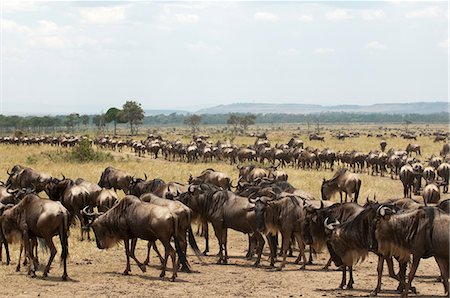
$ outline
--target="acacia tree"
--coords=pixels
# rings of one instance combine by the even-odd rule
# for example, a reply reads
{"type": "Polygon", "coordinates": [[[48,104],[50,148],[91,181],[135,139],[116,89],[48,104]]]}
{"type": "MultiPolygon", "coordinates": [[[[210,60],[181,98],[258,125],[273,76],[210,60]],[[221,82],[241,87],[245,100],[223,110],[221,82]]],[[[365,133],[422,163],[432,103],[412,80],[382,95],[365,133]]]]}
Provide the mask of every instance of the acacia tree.
{"type": "Polygon", "coordinates": [[[126,101],[122,108],[121,117],[122,120],[130,124],[130,128],[131,134],[132,135],[136,134],[138,129],[138,125],[142,123],[144,116],[144,111],[141,106],[141,104],[135,101],[126,101]]]}
{"type": "Polygon", "coordinates": [[[74,131],[74,127],[79,124],[80,119],[80,115],[77,113],[74,113],[67,115],[64,123],[67,127],[67,128],[73,132],[74,131]]]}
{"type": "Polygon", "coordinates": [[[227,124],[232,126],[233,128],[233,132],[236,132],[239,125],[239,115],[235,114],[230,114],[230,116],[227,121],[227,124]]]}
{"type": "Polygon", "coordinates": [[[194,115],[187,116],[184,121],[184,125],[185,124],[191,127],[192,131],[192,133],[194,133],[199,130],[199,125],[201,121],[201,117],[200,115],[192,114],[194,115]]]}
{"type": "Polygon", "coordinates": [[[81,119],[81,123],[85,126],[86,129],[89,123],[89,116],[87,115],[83,115],[79,118],[81,119]]]}
{"type": "Polygon", "coordinates": [[[128,122],[124,120],[123,117],[122,112],[120,109],[113,107],[109,109],[108,110],[104,116],[104,120],[106,124],[107,123],[113,122],[114,126],[114,135],[116,135],[116,131],[117,123],[124,123],[128,122]]]}
{"type": "Polygon", "coordinates": [[[244,115],[240,117],[239,118],[239,124],[244,132],[245,131],[246,131],[248,127],[249,126],[255,124],[255,123],[257,116],[253,114],[247,114],[249,115],[244,115]]]}

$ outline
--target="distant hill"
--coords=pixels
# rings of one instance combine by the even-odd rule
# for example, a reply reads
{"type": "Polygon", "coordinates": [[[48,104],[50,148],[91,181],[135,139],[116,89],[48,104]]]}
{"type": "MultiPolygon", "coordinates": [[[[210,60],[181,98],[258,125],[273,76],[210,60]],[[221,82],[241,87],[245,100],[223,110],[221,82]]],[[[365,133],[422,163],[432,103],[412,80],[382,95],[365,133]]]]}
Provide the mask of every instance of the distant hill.
{"type": "Polygon", "coordinates": [[[297,114],[308,114],[328,112],[368,113],[408,114],[430,114],[444,112],[449,112],[449,102],[416,102],[414,103],[393,103],[366,105],[342,105],[328,106],[308,104],[277,104],[255,103],[239,103],[224,105],[220,105],[209,108],[201,109],[195,112],[197,114],[217,114],[240,113],[250,113],[263,114],[274,113],[297,114]]]}
{"type": "Polygon", "coordinates": [[[188,111],[180,110],[164,110],[162,109],[158,110],[154,109],[156,110],[144,110],[145,116],[161,115],[161,114],[165,115],[174,114],[172,113],[181,114],[186,114],[190,113],[188,111]]]}

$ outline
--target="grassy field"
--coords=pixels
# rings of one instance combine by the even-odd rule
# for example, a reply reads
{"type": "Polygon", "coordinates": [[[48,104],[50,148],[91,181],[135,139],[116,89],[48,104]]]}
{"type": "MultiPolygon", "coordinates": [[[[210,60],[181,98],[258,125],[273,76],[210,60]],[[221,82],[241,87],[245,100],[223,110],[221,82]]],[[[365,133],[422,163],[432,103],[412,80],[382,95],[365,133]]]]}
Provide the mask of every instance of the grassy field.
{"type": "MultiPolygon", "coordinates": [[[[320,270],[327,257],[326,253],[319,254],[315,265],[304,271],[298,271],[298,265],[289,264],[283,272],[275,272],[267,268],[267,262],[259,269],[252,268],[251,263],[242,258],[247,244],[246,236],[233,231],[229,233],[229,249],[231,258],[229,266],[214,265],[217,246],[212,232],[211,235],[211,256],[205,258],[205,265],[200,264],[190,253],[190,259],[198,273],[192,274],[179,274],[179,281],[173,284],[158,278],[159,272],[154,268],[149,268],[148,273],[141,273],[136,266],[132,266],[133,275],[129,277],[121,276],[125,263],[122,245],[106,251],[100,251],[95,246],[95,242],[79,242],[78,229],[73,228],[70,239],[70,249],[69,274],[71,281],[67,283],[60,282],[61,270],[55,261],[50,277],[46,280],[42,280],[40,272],[37,279],[30,280],[24,272],[16,273],[13,266],[0,266],[0,274],[4,287],[0,295],[29,297],[34,296],[95,296],[104,297],[129,296],[149,296],[164,297],[177,295],[214,296],[268,296],[339,297],[366,296],[376,283],[376,259],[372,254],[366,262],[355,268],[355,291],[336,291],[341,273],[336,271],[325,272],[320,270]]],[[[138,158],[127,149],[122,153],[114,153],[114,161],[79,164],[65,160],[52,161],[48,156],[54,156],[65,150],[49,146],[22,146],[0,145],[0,179],[5,181],[7,177],[6,171],[16,164],[22,164],[58,177],[62,174],[73,179],[80,177],[97,183],[101,173],[107,166],[113,166],[127,171],[139,177],[143,177],[145,172],[150,179],[158,177],[165,180],[186,183],[190,173],[196,175],[208,167],[228,173],[235,182],[239,176],[236,167],[222,162],[210,164],[201,163],[193,164],[167,161],[161,158],[155,160],[148,157],[138,158]]],[[[371,176],[364,172],[360,174],[362,184],[360,197],[364,200],[375,195],[379,201],[402,196],[403,192],[401,182],[387,177],[371,176]]],[[[365,152],[379,148],[380,139],[363,136],[342,141],[332,138],[325,132],[326,142],[310,141],[303,135],[304,145],[322,148],[329,147],[336,151],[356,149],[365,152]]],[[[320,198],[320,187],[323,178],[330,178],[334,173],[330,171],[302,170],[286,168],[291,183],[296,187],[312,193],[316,198],[320,198]]],[[[434,281],[438,271],[433,259],[421,262],[416,285],[425,297],[443,294],[442,286],[434,281]]],[[[432,137],[420,137],[414,143],[422,145],[422,162],[432,154],[438,154],[443,143],[433,143],[432,137]]],[[[286,143],[295,131],[295,126],[282,131],[268,132],[271,143],[286,143]]],[[[410,141],[397,138],[387,137],[388,146],[404,150],[410,141]]],[[[384,285],[389,291],[381,293],[383,297],[396,297],[394,281],[385,278],[384,285]]],[[[253,137],[235,137],[234,144],[249,144],[255,142],[253,137]]],[[[168,135],[163,134],[163,138],[188,140],[190,136],[168,135]]],[[[139,258],[143,258],[145,244],[140,241],[138,249],[139,258]]],[[[13,246],[12,261],[17,262],[17,246],[13,246]]],[[[223,139],[225,135],[212,135],[212,141],[223,139]]],[[[364,132],[374,127],[361,127],[358,131],[364,132]]],[[[440,128],[434,127],[422,127],[423,130],[435,130],[440,128]]],[[[199,239],[201,248],[204,241],[199,239]]],[[[157,262],[153,257],[153,265],[157,262]]]]}

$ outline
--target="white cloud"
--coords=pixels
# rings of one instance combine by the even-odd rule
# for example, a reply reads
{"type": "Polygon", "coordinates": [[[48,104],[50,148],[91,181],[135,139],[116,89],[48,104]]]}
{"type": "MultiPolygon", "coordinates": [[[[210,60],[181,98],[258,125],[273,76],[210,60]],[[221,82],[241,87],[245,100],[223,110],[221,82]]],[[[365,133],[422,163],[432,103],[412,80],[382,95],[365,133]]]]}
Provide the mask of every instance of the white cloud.
{"type": "Polygon", "coordinates": [[[386,15],[384,11],[382,10],[363,10],[361,13],[362,19],[364,20],[371,21],[385,19],[386,17],[386,15]]]}
{"type": "Polygon", "coordinates": [[[175,18],[178,23],[189,24],[197,23],[199,19],[199,16],[195,14],[181,13],[177,13],[179,14],[175,14],[175,18]]]}
{"type": "Polygon", "coordinates": [[[282,50],[278,52],[278,55],[283,56],[287,56],[291,57],[296,56],[299,54],[299,51],[293,48],[290,48],[286,50],[282,50]]]}
{"type": "Polygon", "coordinates": [[[329,12],[325,14],[325,18],[328,20],[333,21],[344,21],[349,20],[354,18],[354,16],[352,16],[348,10],[344,9],[336,9],[334,10],[329,12]]]}
{"type": "Polygon", "coordinates": [[[388,47],[387,46],[383,44],[378,41],[372,41],[368,43],[367,42],[366,47],[367,49],[380,50],[384,50],[388,47]]]}
{"type": "Polygon", "coordinates": [[[26,34],[31,32],[31,29],[28,27],[24,25],[20,25],[16,22],[11,20],[5,19],[0,19],[2,30],[4,30],[6,32],[17,32],[22,34],[26,34]]]}
{"type": "Polygon", "coordinates": [[[205,42],[200,41],[198,42],[192,43],[188,43],[186,46],[188,49],[194,52],[197,52],[209,54],[216,54],[222,52],[223,50],[221,47],[214,45],[209,44],[205,42]]]}
{"type": "Polygon", "coordinates": [[[316,48],[314,51],[315,53],[320,54],[331,54],[335,52],[335,49],[333,48],[316,48]]]}
{"type": "Polygon", "coordinates": [[[450,46],[449,47],[450,43],[450,40],[448,39],[443,41],[442,41],[438,43],[438,47],[445,48],[449,48],[450,46]]]}
{"type": "Polygon", "coordinates": [[[120,23],[126,19],[126,6],[113,6],[109,7],[104,7],[84,8],[80,10],[81,23],[88,24],[96,24],[100,25],[115,24],[120,23]]]}
{"type": "Polygon", "coordinates": [[[31,1],[24,1],[12,0],[8,0],[6,1],[2,1],[3,3],[3,11],[6,13],[10,12],[23,11],[28,11],[33,10],[37,8],[36,3],[37,2],[31,1]]]}
{"type": "Polygon", "coordinates": [[[303,15],[299,17],[299,20],[302,22],[310,22],[314,21],[314,17],[310,15],[303,15]]]}
{"type": "Polygon", "coordinates": [[[254,15],[254,19],[259,21],[263,21],[276,22],[280,19],[278,15],[268,12],[264,12],[260,11],[262,12],[256,12],[254,15]]]}
{"type": "Polygon", "coordinates": [[[427,18],[431,19],[446,18],[447,16],[447,12],[439,7],[435,6],[431,6],[433,7],[428,7],[424,9],[420,10],[412,11],[406,14],[407,19],[408,18],[427,18]]]}

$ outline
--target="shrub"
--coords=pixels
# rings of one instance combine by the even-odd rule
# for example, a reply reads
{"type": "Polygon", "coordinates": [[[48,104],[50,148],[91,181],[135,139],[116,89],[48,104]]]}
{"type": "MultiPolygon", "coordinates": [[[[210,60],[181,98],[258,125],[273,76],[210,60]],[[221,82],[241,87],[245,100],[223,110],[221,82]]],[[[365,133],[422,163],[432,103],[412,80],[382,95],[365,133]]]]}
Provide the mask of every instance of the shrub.
{"type": "Polygon", "coordinates": [[[84,139],[69,152],[69,160],[79,162],[98,162],[109,161],[113,160],[112,154],[99,151],[96,151],[92,148],[90,140],[84,139]]]}

